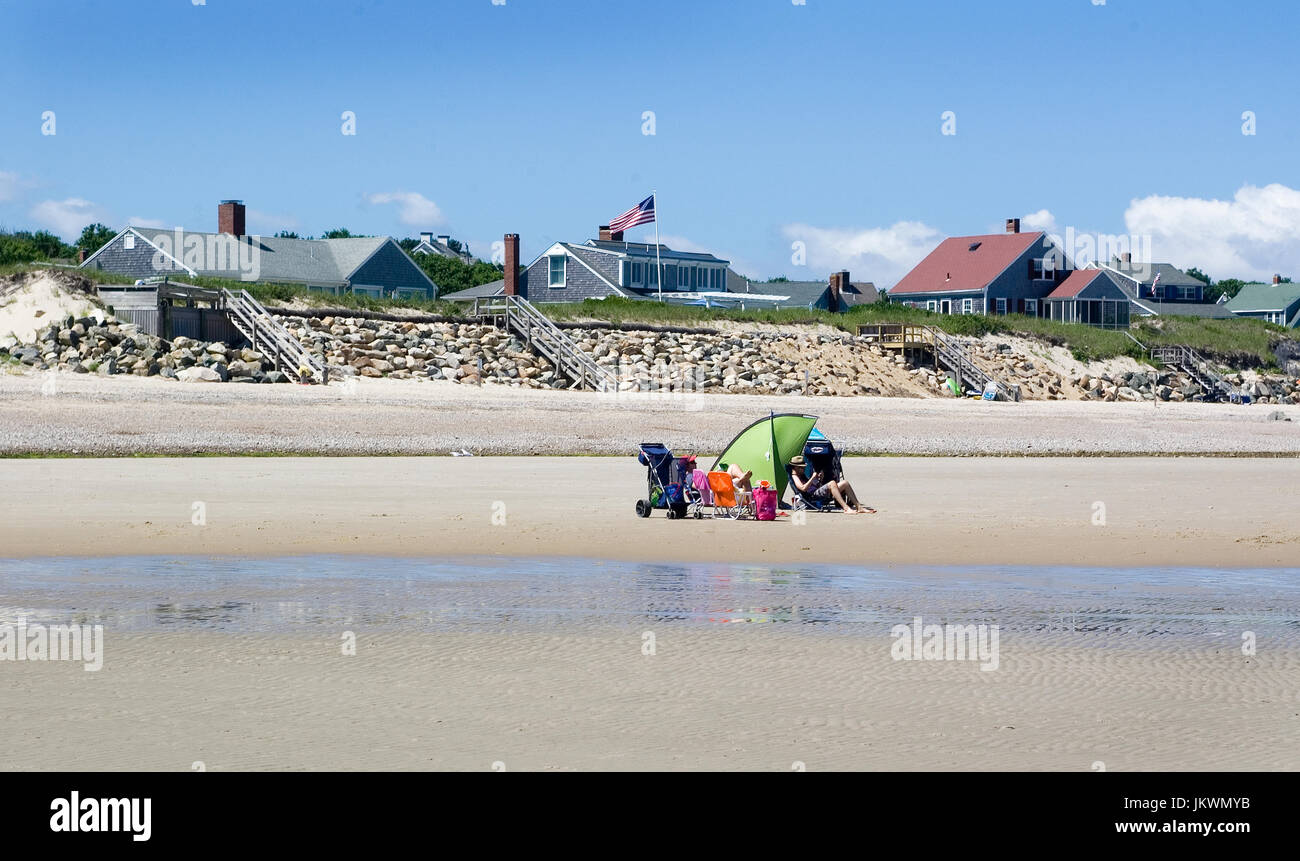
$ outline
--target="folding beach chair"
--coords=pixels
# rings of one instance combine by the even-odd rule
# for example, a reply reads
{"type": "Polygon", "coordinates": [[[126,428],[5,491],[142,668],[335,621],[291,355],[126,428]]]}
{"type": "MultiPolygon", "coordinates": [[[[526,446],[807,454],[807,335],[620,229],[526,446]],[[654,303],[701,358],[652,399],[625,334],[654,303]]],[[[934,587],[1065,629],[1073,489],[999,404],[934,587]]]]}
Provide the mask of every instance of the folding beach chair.
{"type": "Polygon", "coordinates": [[[752,502],[744,501],[738,498],[740,492],[735,488],[732,477],[728,472],[715,471],[708,473],[708,484],[713,496],[714,517],[728,517],[734,519],[753,515],[752,502]]]}

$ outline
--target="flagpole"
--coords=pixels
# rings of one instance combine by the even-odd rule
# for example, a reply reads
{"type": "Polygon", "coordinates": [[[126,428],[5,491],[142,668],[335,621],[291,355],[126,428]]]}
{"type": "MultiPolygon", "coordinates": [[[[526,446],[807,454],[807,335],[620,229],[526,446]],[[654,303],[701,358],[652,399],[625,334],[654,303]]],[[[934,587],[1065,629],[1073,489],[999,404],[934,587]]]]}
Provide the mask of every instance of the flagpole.
{"type": "Polygon", "coordinates": [[[655,211],[655,220],[656,256],[658,276],[658,300],[662,302],[663,284],[663,273],[660,255],[660,248],[659,231],[658,227],[659,221],[658,217],[659,213],[657,197],[657,190],[652,189],[652,195],[655,211]]]}

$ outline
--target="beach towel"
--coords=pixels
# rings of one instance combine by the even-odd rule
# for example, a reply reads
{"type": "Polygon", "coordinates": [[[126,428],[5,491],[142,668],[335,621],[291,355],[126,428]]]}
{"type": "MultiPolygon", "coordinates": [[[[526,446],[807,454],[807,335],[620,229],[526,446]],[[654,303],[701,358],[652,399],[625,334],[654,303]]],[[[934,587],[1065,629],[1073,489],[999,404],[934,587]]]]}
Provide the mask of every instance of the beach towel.
{"type": "Polygon", "coordinates": [[[713,505],[713,495],[708,480],[707,473],[699,469],[692,471],[692,485],[699,494],[702,504],[707,505],[713,505]]]}

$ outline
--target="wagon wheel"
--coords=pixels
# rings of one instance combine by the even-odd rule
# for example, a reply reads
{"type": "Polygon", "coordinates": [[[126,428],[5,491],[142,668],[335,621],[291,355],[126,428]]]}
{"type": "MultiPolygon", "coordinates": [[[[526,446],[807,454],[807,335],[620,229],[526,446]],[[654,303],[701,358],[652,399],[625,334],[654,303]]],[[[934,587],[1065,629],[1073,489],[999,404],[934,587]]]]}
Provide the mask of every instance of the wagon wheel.
{"type": "Polygon", "coordinates": [[[651,513],[651,508],[649,502],[643,499],[639,499],[636,503],[636,512],[639,517],[644,518],[648,518],[651,513]]]}

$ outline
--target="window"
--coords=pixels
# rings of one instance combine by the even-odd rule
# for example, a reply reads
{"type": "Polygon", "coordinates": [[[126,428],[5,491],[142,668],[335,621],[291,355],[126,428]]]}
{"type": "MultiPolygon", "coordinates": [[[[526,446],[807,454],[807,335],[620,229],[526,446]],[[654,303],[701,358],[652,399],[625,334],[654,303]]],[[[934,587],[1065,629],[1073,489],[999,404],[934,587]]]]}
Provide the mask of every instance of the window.
{"type": "Polygon", "coordinates": [[[635,261],[632,265],[632,283],[635,285],[641,285],[644,281],[643,264],[635,261]]]}
{"type": "Polygon", "coordinates": [[[937,310],[937,302],[934,300],[928,300],[925,304],[926,310],[933,312],[937,310]]]}
{"type": "Polygon", "coordinates": [[[131,233],[128,233],[123,237],[124,241],[124,250],[133,250],[135,247],[135,235],[131,233]]]}
{"type": "Polygon", "coordinates": [[[1033,280],[1054,280],[1054,261],[1051,257],[1033,259],[1029,260],[1030,278],[1033,280]]]}
{"type": "Polygon", "coordinates": [[[553,288],[565,287],[566,277],[566,267],[567,255],[554,255],[549,258],[549,286],[553,288]]]}
{"type": "Polygon", "coordinates": [[[1025,301],[1025,314],[1032,317],[1037,317],[1037,300],[1029,299],[1025,301]]]}
{"type": "Polygon", "coordinates": [[[654,265],[647,264],[647,273],[648,275],[647,282],[650,287],[658,287],[659,281],[659,268],[654,265]]]}
{"type": "Polygon", "coordinates": [[[631,266],[630,262],[626,260],[621,260],[619,270],[619,285],[625,287],[630,286],[631,282],[631,266]]]}
{"type": "Polygon", "coordinates": [[[699,286],[699,269],[696,267],[690,267],[689,270],[690,274],[689,279],[689,287],[693,290],[698,290],[699,286]]]}
{"type": "Polygon", "coordinates": [[[962,299],[961,314],[973,314],[973,300],[969,298],[962,299]]]}
{"type": "Polygon", "coordinates": [[[675,290],[678,283],[678,270],[676,265],[666,265],[664,268],[664,287],[668,290],[675,290]]]}
{"type": "Polygon", "coordinates": [[[1005,315],[1007,312],[1007,298],[997,298],[995,304],[996,310],[996,314],[1001,315],[1005,315]]]}

